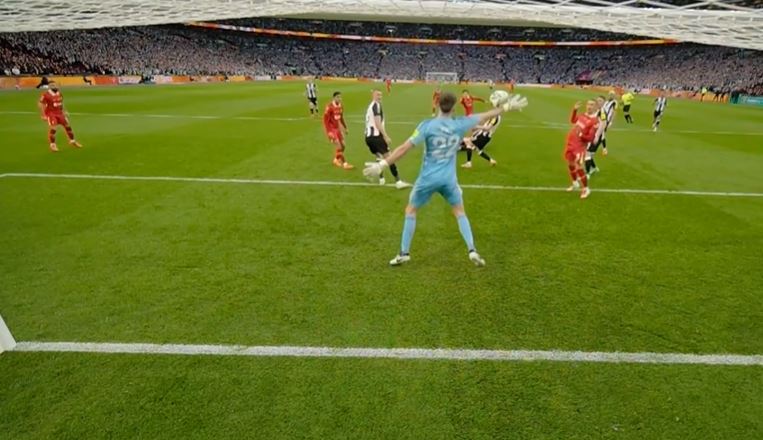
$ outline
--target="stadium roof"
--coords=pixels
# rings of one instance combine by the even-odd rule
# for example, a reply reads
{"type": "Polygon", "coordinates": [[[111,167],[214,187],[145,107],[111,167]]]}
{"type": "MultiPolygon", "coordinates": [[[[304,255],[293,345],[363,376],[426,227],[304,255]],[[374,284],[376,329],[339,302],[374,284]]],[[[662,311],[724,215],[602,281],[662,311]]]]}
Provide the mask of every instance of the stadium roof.
{"type": "Polygon", "coordinates": [[[7,32],[89,28],[176,23],[197,20],[214,20],[260,16],[296,16],[341,19],[360,19],[502,25],[550,25],[587,28],[620,33],[763,50],[763,2],[759,0],[551,0],[3,0],[0,4],[0,30],[7,32]]]}

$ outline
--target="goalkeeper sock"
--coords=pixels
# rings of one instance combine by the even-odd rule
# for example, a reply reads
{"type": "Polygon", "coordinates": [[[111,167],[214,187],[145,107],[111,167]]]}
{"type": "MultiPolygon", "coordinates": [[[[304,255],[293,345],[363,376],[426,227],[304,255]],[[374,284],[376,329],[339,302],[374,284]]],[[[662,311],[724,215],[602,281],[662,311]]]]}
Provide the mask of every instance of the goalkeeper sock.
{"type": "Polygon", "coordinates": [[[457,220],[460,232],[466,244],[469,251],[471,251],[475,249],[473,236],[469,220],[465,214],[461,214],[457,216],[457,220]]]}
{"type": "Polygon", "coordinates": [[[416,225],[416,216],[406,214],[404,222],[404,226],[402,235],[401,246],[401,254],[406,255],[410,253],[410,248],[416,225]]]}

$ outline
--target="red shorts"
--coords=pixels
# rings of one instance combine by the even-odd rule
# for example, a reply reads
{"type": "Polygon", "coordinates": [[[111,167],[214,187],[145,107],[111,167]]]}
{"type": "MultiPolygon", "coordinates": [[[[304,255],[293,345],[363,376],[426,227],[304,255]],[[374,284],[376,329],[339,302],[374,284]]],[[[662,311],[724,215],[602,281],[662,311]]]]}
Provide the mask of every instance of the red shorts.
{"type": "Polygon", "coordinates": [[[53,127],[58,125],[69,126],[68,120],[64,114],[47,114],[46,117],[49,127],[53,127]]]}
{"type": "Polygon", "coordinates": [[[564,152],[564,159],[568,162],[580,162],[583,158],[585,154],[585,149],[574,149],[566,148],[564,152]]]}
{"type": "Polygon", "coordinates": [[[339,129],[329,129],[326,131],[328,139],[332,142],[342,142],[344,141],[344,137],[342,131],[339,129]]]}

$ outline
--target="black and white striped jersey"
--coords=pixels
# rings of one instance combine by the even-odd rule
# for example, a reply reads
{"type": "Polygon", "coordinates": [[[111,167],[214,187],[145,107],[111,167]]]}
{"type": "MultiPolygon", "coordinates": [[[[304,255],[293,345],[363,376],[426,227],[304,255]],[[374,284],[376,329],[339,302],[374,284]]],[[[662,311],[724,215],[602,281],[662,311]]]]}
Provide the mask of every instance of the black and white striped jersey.
{"type": "Polygon", "coordinates": [[[376,101],[372,101],[369,105],[367,109],[365,120],[365,133],[366,137],[378,136],[382,134],[380,132],[376,127],[374,120],[375,116],[379,116],[381,120],[381,127],[385,129],[385,123],[383,109],[381,103],[376,101]]]}
{"type": "Polygon", "coordinates": [[[617,100],[611,99],[605,102],[602,107],[602,114],[606,117],[607,125],[611,124],[614,119],[615,113],[617,106],[617,100]]]}
{"type": "Polygon", "coordinates": [[[472,139],[476,139],[482,137],[492,138],[493,135],[501,121],[501,116],[499,115],[489,120],[483,125],[489,128],[487,129],[483,129],[481,128],[474,131],[472,135],[472,139]]]}
{"type": "Polygon", "coordinates": [[[308,99],[317,99],[317,91],[315,83],[311,82],[306,84],[306,95],[308,99]]]}
{"type": "Polygon", "coordinates": [[[665,97],[658,97],[655,101],[655,107],[654,111],[657,113],[663,113],[667,104],[667,98],[665,97]]]}

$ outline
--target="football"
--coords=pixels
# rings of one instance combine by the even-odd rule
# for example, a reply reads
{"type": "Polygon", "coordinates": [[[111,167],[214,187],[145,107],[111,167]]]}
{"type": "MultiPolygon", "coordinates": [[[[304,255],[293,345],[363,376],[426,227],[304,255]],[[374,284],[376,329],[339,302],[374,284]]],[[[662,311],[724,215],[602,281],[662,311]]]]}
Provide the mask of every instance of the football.
{"type": "Polygon", "coordinates": [[[498,107],[504,104],[509,101],[510,97],[509,93],[505,91],[501,90],[496,90],[490,95],[489,99],[491,103],[494,107],[498,107]]]}

